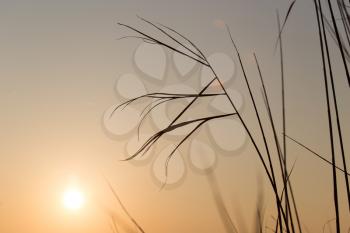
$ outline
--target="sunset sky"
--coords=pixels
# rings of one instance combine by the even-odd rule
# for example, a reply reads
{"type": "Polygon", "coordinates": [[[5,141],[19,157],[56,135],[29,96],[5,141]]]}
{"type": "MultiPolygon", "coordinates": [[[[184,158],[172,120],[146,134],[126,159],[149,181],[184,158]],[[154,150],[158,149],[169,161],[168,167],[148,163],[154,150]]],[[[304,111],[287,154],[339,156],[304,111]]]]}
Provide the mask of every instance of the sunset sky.
{"type": "MultiPolygon", "coordinates": [[[[235,79],[230,85],[242,94],[244,102],[242,109],[254,131],[257,125],[252,115],[251,106],[231,43],[223,24],[228,24],[239,47],[252,82],[256,88],[258,78],[252,52],[257,53],[267,84],[277,122],[280,126],[280,75],[278,53],[274,54],[274,45],[277,33],[276,8],[284,16],[291,1],[264,0],[182,0],[178,1],[162,0],[30,0],[2,0],[0,4],[0,110],[0,233],[94,233],[111,232],[110,214],[115,213],[120,221],[131,226],[111,192],[106,181],[110,182],[131,214],[147,232],[163,233],[168,232],[225,232],[214,204],[206,176],[185,164],[186,173],[178,184],[161,189],[152,171],[152,159],[140,163],[119,161],[125,157],[125,144],[135,135],[135,131],[121,136],[112,136],[105,122],[105,112],[124,100],[118,93],[117,81],[125,74],[135,74],[150,91],[159,91],[165,84],[158,82],[148,82],[135,61],[138,48],[142,42],[134,39],[118,40],[121,36],[130,35],[130,31],[116,24],[122,22],[143,29],[143,24],[136,15],[170,26],[190,38],[208,55],[216,53],[225,54],[236,63],[235,79]],[[67,191],[69,200],[77,200],[82,206],[67,208],[67,191]]],[[[287,87],[287,130],[290,135],[298,139],[329,159],[330,155],[322,74],[315,14],[312,1],[297,1],[283,34],[287,87]]],[[[249,140],[232,156],[223,155],[219,149],[206,142],[216,153],[215,174],[227,206],[239,226],[245,222],[249,230],[256,205],[257,177],[264,173],[249,140]]],[[[311,232],[320,232],[324,224],[334,217],[332,200],[331,167],[291,142],[287,146],[291,157],[290,164],[297,158],[292,178],[303,221],[311,232]]],[[[340,62],[334,61],[344,131],[345,142],[350,140],[350,111],[349,104],[350,94],[340,62]]],[[[171,53],[165,49],[166,60],[165,66],[171,76],[175,75],[171,53]]],[[[273,202],[269,183],[263,178],[267,206],[273,202]]],[[[260,89],[254,88],[259,103],[263,106],[260,89]]],[[[156,148],[151,157],[155,158],[166,142],[156,148]]],[[[185,82],[197,91],[198,83],[194,81],[185,82]]],[[[192,73],[194,79],[201,74],[198,66],[192,73]]],[[[268,224],[274,225],[269,215],[265,217],[268,224]]],[[[345,209],[345,195],[341,200],[341,208],[345,209]]],[[[346,150],[350,152],[350,143],[346,143],[346,150]]],[[[186,150],[181,156],[190,157],[186,150]]],[[[331,49],[337,51],[332,40],[331,49]]]]}

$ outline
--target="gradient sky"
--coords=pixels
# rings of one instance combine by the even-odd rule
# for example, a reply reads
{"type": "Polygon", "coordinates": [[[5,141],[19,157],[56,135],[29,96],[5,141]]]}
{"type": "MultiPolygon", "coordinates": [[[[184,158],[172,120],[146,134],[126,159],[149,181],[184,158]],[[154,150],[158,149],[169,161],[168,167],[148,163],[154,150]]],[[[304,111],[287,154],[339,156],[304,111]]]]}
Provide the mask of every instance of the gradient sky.
{"type": "MultiPolygon", "coordinates": [[[[273,54],[273,46],[276,36],[276,21],[275,10],[280,8],[281,16],[285,14],[290,1],[264,0],[220,0],[216,1],[202,0],[173,1],[167,0],[101,0],[57,0],[2,0],[0,4],[0,107],[0,140],[0,231],[8,233],[28,232],[33,233],[83,233],[110,232],[109,211],[121,211],[107,187],[104,177],[109,179],[132,214],[148,232],[220,232],[224,230],[214,205],[205,176],[189,171],[183,183],[178,187],[161,191],[151,178],[149,165],[135,166],[131,163],[118,161],[128,138],[116,139],[107,136],[102,124],[103,114],[112,105],[121,101],[115,93],[115,82],[123,73],[134,73],[133,53],[140,42],[135,40],[116,40],[130,33],[126,30],[117,26],[117,22],[122,22],[142,28],[136,14],[168,25],[188,36],[208,54],[222,52],[232,55],[232,48],[226,31],[214,24],[219,20],[228,24],[246,62],[250,75],[257,80],[256,71],[252,57],[253,52],[257,53],[266,77],[277,119],[279,103],[279,72],[278,56],[273,54]],[[88,204],[80,214],[66,213],[61,204],[61,195],[73,175],[88,197],[88,204]]],[[[286,62],[288,133],[299,139],[322,154],[329,155],[326,119],[316,23],[312,0],[297,2],[288,22],[284,37],[286,62]]],[[[289,149],[292,158],[298,157],[294,174],[295,192],[299,202],[304,222],[312,232],[319,232],[325,222],[333,217],[331,197],[330,167],[291,143],[289,149]]],[[[240,218],[237,212],[240,207],[248,227],[255,207],[256,193],[256,178],[261,172],[261,167],[251,147],[247,145],[240,156],[219,157],[215,172],[232,217],[240,218]]],[[[337,85],[341,106],[348,105],[350,96],[346,84],[343,71],[336,60],[337,85]]],[[[350,108],[343,107],[344,138],[350,141],[350,108]]],[[[251,122],[250,106],[248,100],[245,113],[251,122]]],[[[238,80],[237,85],[243,93],[247,92],[238,80]]],[[[264,181],[266,193],[269,194],[268,184],[264,181]]],[[[350,151],[348,142],[346,149],[350,151]]]]}

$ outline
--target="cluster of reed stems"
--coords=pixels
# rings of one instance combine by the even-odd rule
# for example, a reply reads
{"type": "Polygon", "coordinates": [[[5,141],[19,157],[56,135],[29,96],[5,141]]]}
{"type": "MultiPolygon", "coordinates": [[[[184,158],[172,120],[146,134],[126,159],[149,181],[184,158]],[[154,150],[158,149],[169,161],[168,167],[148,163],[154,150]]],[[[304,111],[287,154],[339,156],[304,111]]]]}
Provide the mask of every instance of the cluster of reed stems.
{"type": "MultiPolygon", "coordinates": [[[[192,41],[182,34],[167,26],[152,22],[144,18],[139,17],[141,21],[149,25],[158,33],[171,42],[166,42],[137,28],[123,23],[118,24],[137,34],[121,38],[135,38],[140,39],[147,43],[157,44],[193,60],[208,68],[213,73],[213,78],[196,94],[183,93],[181,94],[156,92],[143,95],[125,102],[116,107],[112,113],[113,115],[117,109],[123,108],[141,99],[148,99],[152,101],[144,108],[138,130],[138,134],[140,126],[153,109],[164,103],[187,98],[188,104],[171,121],[168,126],[152,135],[136,152],[125,160],[129,160],[144,154],[167,133],[189,125],[194,126],[177,144],[174,149],[170,152],[164,165],[166,178],[168,174],[169,162],[182,144],[205,124],[210,121],[222,118],[236,117],[244,128],[260,162],[274,195],[276,214],[277,218],[273,227],[263,228],[263,214],[260,207],[257,211],[258,221],[256,232],[262,232],[267,229],[281,233],[285,232],[292,233],[304,231],[291,180],[291,176],[295,163],[290,164],[287,154],[287,140],[290,140],[310,152],[322,161],[330,165],[332,172],[333,201],[334,205],[336,228],[337,233],[341,233],[341,218],[339,208],[339,185],[345,185],[348,206],[350,212],[350,192],[346,159],[342,129],[342,123],[338,101],[332,62],[335,58],[330,53],[329,49],[330,37],[337,46],[344,70],[347,83],[350,88],[350,77],[348,67],[350,60],[349,50],[350,46],[350,17],[348,11],[349,5],[343,0],[326,0],[324,4],[319,0],[313,0],[317,24],[321,56],[319,57],[323,72],[323,77],[319,80],[324,83],[326,112],[328,121],[329,141],[332,159],[330,161],[299,141],[291,137],[286,131],[286,107],[285,94],[286,88],[285,81],[283,39],[283,32],[296,1],[294,0],[289,6],[282,21],[277,10],[278,33],[276,38],[275,49],[279,52],[281,84],[282,137],[279,137],[278,127],[274,118],[263,73],[256,54],[253,54],[258,74],[262,97],[264,101],[268,119],[267,123],[263,123],[261,110],[257,104],[256,96],[251,87],[251,81],[246,72],[246,67],[228,26],[227,31],[240,67],[244,81],[259,129],[259,134],[253,134],[251,128],[244,117],[238,110],[222,82],[204,54],[192,41]],[[232,113],[214,115],[190,120],[182,120],[182,116],[189,111],[195,102],[201,99],[221,95],[225,96],[232,107],[232,113]],[[336,139],[339,143],[342,166],[336,166],[336,139]],[[214,93],[206,92],[215,83],[219,84],[220,90],[214,93]],[[336,1],[337,11],[340,15],[340,19],[335,16],[335,5],[336,1]],[[344,182],[339,182],[339,172],[344,178],[344,182]],[[263,146],[258,145],[257,140],[262,138],[263,146]],[[267,129],[272,133],[272,137],[268,137],[267,129]],[[330,14],[330,19],[325,16],[330,14]],[[277,161],[277,165],[272,161],[277,161]]],[[[220,215],[223,220],[227,232],[238,232],[224,205],[214,176],[208,176],[220,215]]],[[[142,228],[134,222],[142,233],[142,228]]]]}

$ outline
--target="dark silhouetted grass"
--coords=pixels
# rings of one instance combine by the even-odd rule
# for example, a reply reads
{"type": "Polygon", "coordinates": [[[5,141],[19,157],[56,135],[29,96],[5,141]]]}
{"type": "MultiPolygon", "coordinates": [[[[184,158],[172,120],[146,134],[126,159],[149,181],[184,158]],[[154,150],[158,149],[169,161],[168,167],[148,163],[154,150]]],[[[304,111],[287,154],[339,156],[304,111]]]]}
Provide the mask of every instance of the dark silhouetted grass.
{"type": "MultiPolygon", "coordinates": [[[[199,63],[208,68],[213,73],[213,78],[196,94],[183,93],[179,94],[171,93],[150,93],[127,101],[116,107],[112,114],[119,108],[123,108],[141,99],[151,99],[150,103],[144,108],[138,129],[138,135],[142,123],[155,108],[167,102],[182,99],[189,99],[188,104],[171,121],[168,126],[152,135],[136,152],[124,160],[129,160],[144,154],[160,140],[163,136],[172,131],[190,125],[194,127],[175,146],[174,150],[170,152],[164,165],[165,171],[165,186],[168,175],[168,166],[176,150],[198,130],[209,121],[233,116],[239,119],[246,132],[255,151],[275,197],[276,219],[274,227],[264,227],[263,203],[257,203],[255,232],[262,232],[267,229],[276,232],[283,233],[308,232],[307,228],[303,227],[291,180],[292,173],[296,162],[288,160],[287,139],[306,149],[318,158],[331,166],[332,172],[333,199],[335,214],[336,232],[340,233],[339,186],[337,171],[341,171],[344,176],[348,204],[350,209],[350,192],[343,134],[342,130],[341,111],[338,101],[337,88],[332,63],[333,58],[330,54],[328,37],[332,37],[337,46],[344,69],[347,82],[350,88],[350,78],[348,68],[350,41],[350,17],[348,13],[348,6],[344,0],[336,0],[340,16],[341,28],[338,24],[331,1],[327,0],[326,7],[321,5],[321,0],[313,0],[316,17],[319,41],[319,46],[321,55],[319,59],[322,66],[322,80],[325,90],[325,111],[327,115],[329,142],[331,154],[331,162],[302,143],[289,136],[287,130],[287,109],[285,95],[287,88],[285,71],[283,43],[283,33],[286,27],[296,1],[294,0],[290,4],[282,21],[277,10],[277,23],[278,27],[275,50],[279,52],[281,84],[281,103],[280,110],[282,114],[282,134],[278,132],[264,79],[262,70],[256,55],[254,57],[258,73],[261,92],[258,98],[253,91],[251,85],[251,79],[247,74],[246,67],[228,26],[227,30],[235,53],[238,59],[243,78],[259,129],[258,133],[254,135],[244,116],[238,110],[222,82],[215,72],[204,53],[189,39],[174,29],[161,24],[154,23],[144,18],[139,17],[142,22],[152,27],[156,31],[154,36],[127,24],[119,23],[119,25],[128,29],[137,34],[136,36],[128,36],[120,38],[135,38],[140,39],[147,43],[157,44],[199,63]],[[180,119],[199,99],[221,95],[226,97],[232,108],[232,113],[210,116],[183,121],[180,119]],[[262,122],[262,113],[256,100],[261,97],[264,101],[268,119],[268,123],[262,122]],[[342,161],[343,169],[336,165],[336,143],[338,139],[342,161]],[[206,94],[206,92],[214,82],[219,83],[220,89],[217,93],[206,94]],[[165,42],[157,38],[157,33],[167,38],[170,42],[165,42]],[[324,10],[331,15],[330,21],[325,17],[324,10]],[[263,140],[263,149],[258,145],[257,140],[263,140]],[[342,32],[346,36],[345,44],[342,38],[342,32]],[[278,184],[278,180],[283,180],[282,184],[278,184]],[[277,161],[278,167],[272,162],[277,161]],[[273,137],[268,137],[270,131],[273,137]],[[179,45],[182,49],[177,49],[179,45]],[[278,135],[282,135],[281,140],[278,135]]],[[[219,214],[227,232],[238,232],[238,228],[233,222],[224,203],[214,175],[209,173],[208,179],[219,214]]],[[[128,215],[142,233],[142,228],[128,215]]]]}

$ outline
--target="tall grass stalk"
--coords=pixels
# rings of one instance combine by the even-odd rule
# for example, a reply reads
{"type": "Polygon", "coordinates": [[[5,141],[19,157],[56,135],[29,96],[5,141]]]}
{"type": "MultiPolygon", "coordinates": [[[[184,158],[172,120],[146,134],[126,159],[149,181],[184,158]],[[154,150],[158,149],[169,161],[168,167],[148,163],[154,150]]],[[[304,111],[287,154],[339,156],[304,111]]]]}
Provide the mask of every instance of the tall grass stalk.
{"type": "MultiPolygon", "coordinates": [[[[337,171],[341,171],[344,176],[348,205],[350,211],[350,191],[342,127],[340,106],[338,102],[337,90],[329,47],[327,32],[332,36],[339,50],[347,82],[350,87],[350,78],[347,63],[350,59],[348,47],[350,48],[350,17],[344,0],[336,0],[339,10],[347,44],[343,43],[339,26],[338,26],[331,1],[327,0],[327,8],[331,16],[330,23],[325,16],[321,0],[313,0],[316,16],[322,67],[323,83],[325,90],[325,102],[328,126],[328,133],[331,156],[331,162],[288,135],[287,128],[286,83],[283,44],[283,32],[296,0],[290,4],[283,21],[281,21],[277,10],[277,16],[278,32],[274,50],[279,50],[281,84],[282,140],[280,138],[269,99],[267,90],[256,54],[254,56],[259,78],[262,97],[264,101],[268,119],[268,124],[262,121],[262,113],[257,104],[245,66],[238,48],[228,27],[227,31],[235,53],[238,59],[244,82],[247,89],[254,116],[259,128],[259,133],[254,135],[244,116],[240,113],[222,82],[204,54],[192,41],[177,31],[167,26],[154,23],[146,19],[139,17],[141,21],[152,27],[158,33],[170,40],[170,42],[165,42],[152,35],[127,24],[119,23],[119,25],[128,29],[137,34],[136,36],[126,36],[121,38],[135,38],[140,39],[147,43],[157,44],[197,62],[210,70],[214,77],[196,94],[182,93],[181,94],[156,92],[143,95],[125,102],[116,107],[111,114],[111,117],[117,109],[123,108],[141,99],[148,99],[152,101],[143,109],[138,131],[138,135],[142,123],[154,109],[167,102],[182,99],[189,100],[187,104],[170,122],[166,127],[149,137],[137,151],[124,160],[129,160],[145,153],[159,141],[163,136],[172,131],[190,125],[194,127],[183,137],[169,154],[164,165],[165,177],[164,186],[167,180],[169,163],[177,150],[198,130],[209,121],[230,117],[237,117],[246,132],[261,164],[265,175],[271,187],[274,197],[274,203],[277,217],[273,232],[285,233],[303,232],[301,218],[292,186],[291,177],[295,163],[289,168],[289,163],[287,145],[287,139],[291,140],[311,152],[324,162],[331,165],[332,171],[333,201],[335,213],[336,232],[340,233],[339,187],[337,171]],[[225,96],[232,108],[232,112],[188,120],[182,120],[183,115],[190,110],[195,102],[201,99],[220,95],[225,96]],[[336,153],[335,142],[339,140],[343,168],[336,166],[336,153]],[[215,82],[219,84],[220,90],[215,93],[208,94],[207,91],[215,82]],[[259,138],[263,141],[263,149],[257,142],[259,138]],[[268,128],[272,133],[272,138],[268,137],[268,128]],[[276,159],[279,165],[273,164],[276,159]],[[282,184],[277,183],[282,179],[282,184]],[[332,125],[336,123],[336,129],[332,125]]],[[[215,177],[209,175],[209,182],[214,195],[214,199],[219,210],[227,232],[238,232],[224,205],[216,183],[215,177]]],[[[261,210],[257,209],[257,231],[262,232],[261,210]]],[[[143,233],[142,227],[137,228],[143,233]]]]}

